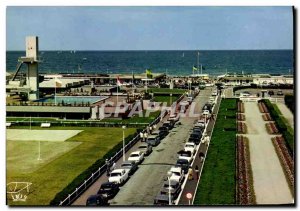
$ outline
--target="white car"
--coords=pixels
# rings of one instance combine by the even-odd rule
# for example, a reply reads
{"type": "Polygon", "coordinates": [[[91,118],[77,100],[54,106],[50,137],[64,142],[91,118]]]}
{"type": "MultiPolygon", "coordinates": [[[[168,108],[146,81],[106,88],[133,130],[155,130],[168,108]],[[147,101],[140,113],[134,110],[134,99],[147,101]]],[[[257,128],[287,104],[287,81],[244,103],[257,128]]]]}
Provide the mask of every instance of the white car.
{"type": "Polygon", "coordinates": [[[195,153],[196,149],[196,144],[192,142],[187,142],[184,147],[185,152],[186,151],[190,151],[193,155],[195,153]]]}
{"type": "Polygon", "coordinates": [[[197,126],[203,128],[205,127],[205,119],[200,119],[196,122],[195,126],[197,126]]]}
{"type": "Polygon", "coordinates": [[[217,91],[213,91],[212,94],[212,96],[217,96],[217,91]]]}
{"type": "Polygon", "coordinates": [[[171,114],[169,117],[168,121],[172,121],[176,122],[179,121],[179,115],[177,114],[171,114]]]}
{"type": "Polygon", "coordinates": [[[202,113],[202,115],[208,117],[206,118],[210,118],[211,114],[210,114],[209,110],[204,110],[202,113]]]}
{"type": "Polygon", "coordinates": [[[108,180],[110,182],[116,183],[122,185],[120,184],[124,184],[129,177],[129,173],[130,169],[116,169],[111,172],[109,177],[108,180]]]}
{"type": "Polygon", "coordinates": [[[193,156],[191,152],[189,151],[181,150],[183,151],[181,151],[178,153],[179,155],[178,159],[184,159],[188,161],[190,164],[192,162],[193,158],[193,156]]]}
{"type": "Polygon", "coordinates": [[[170,172],[172,173],[170,179],[171,180],[178,181],[176,182],[182,183],[184,180],[184,172],[181,167],[171,167],[170,172]]]}
{"type": "Polygon", "coordinates": [[[131,153],[128,159],[128,161],[132,161],[140,164],[143,160],[144,158],[144,153],[141,151],[135,151],[131,153]]]}

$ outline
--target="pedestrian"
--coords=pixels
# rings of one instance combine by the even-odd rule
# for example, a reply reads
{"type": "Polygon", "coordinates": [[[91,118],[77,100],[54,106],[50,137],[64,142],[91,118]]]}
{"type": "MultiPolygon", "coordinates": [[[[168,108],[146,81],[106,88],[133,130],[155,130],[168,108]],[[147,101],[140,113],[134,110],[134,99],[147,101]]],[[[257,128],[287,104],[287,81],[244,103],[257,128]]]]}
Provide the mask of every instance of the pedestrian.
{"type": "Polygon", "coordinates": [[[203,161],[205,156],[203,152],[200,152],[199,155],[200,161],[202,164],[203,161]]]}
{"type": "Polygon", "coordinates": [[[188,171],[188,180],[193,180],[193,169],[190,167],[188,171]]]}
{"type": "Polygon", "coordinates": [[[199,177],[199,168],[197,164],[195,167],[196,178],[198,181],[199,177]]]}
{"type": "Polygon", "coordinates": [[[110,165],[108,159],[105,160],[106,166],[106,170],[107,176],[109,176],[110,170],[110,165]]]}

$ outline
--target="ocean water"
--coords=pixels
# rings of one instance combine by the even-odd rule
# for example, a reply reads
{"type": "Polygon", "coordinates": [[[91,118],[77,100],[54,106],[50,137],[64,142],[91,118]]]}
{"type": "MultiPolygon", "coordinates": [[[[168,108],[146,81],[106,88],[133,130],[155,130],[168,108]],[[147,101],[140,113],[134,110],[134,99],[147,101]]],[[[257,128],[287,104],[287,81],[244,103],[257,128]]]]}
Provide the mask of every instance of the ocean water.
{"type": "MultiPolygon", "coordinates": [[[[188,75],[192,74],[192,67],[197,65],[197,57],[198,51],[78,51],[74,52],[68,51],[40,51],[41,62],[38,69],[42,73],[132,73],[143,73],[147,68],[151,69],[153,73],[166,73],[170,75],[188,75]]],[[[200,63],[204,67],[203,72],[212,75],[219,75],[227,72],[246,73],[293,74],[294,58],[293,50],[233,50],[231,51],[200,51],[200,63]]],[[[6,70],[13,73],[16,69],[18,57],[26,55],[23,51],[6,51],[6,70]]],[[[26,70],[23,66],[22,71],[26,70]]]]}

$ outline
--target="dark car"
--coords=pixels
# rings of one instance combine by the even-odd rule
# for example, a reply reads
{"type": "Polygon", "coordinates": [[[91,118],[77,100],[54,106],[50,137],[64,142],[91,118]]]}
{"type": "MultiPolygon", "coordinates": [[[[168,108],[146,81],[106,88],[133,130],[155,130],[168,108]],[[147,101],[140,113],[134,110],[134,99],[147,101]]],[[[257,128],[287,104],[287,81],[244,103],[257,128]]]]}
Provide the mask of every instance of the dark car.
{"type": "Polygon", "coordinates": [[[169,205],[169,197],[168,195],[159,193],[155,198],[154,201],[154,205],[158,205],[162,206],[169,205]]]}
{"type": "Polygon", "coordinates": [[[201,134],[197,132],[194,132],[191,134],[190,135],[188,142],[192,142],[196,144],[197,146],[200,142],[201,136],[201,134]]]}
{"type": "Polygon", "coordinates": [[[161,193],[164,194],[168,195],[169,191],[169,188],[171,188],[170,194],[171,192],[171,197],[172,201],[176,200],[178,196],[181,191],[181,184],[177,181],[174,180],[168,181],[169,180],[165,181],[161,190],[161,193]],[[170,187],[169,185],[170,183],[170,187]]]}
{"type": "Polygon", "coordinates": [[[132,175],[138,168],[138,163],[130,161],[125,161],[121,164],[120,168],[123,169],[129,169],[129,175],[132,175]]]}
{"type": "Polygon", "coordinates": [[[184,171],[185,175],[188,171],[189,167],[190,166],[188,161],[185,159],[178,159],[175,165],[177,167],[182,167],[180,168],[184,171]]]}
{"type": "Polygon", "coordinates": [[[151,146],[157,146],[160,142],[160,138],[158,136],[154,135],[149,135],[147,138],[146,143],[150,145],[151,146]]]}
{"type": "Polygon", "coordinates": [[[269,92],[268,90],[268,94],[271,96],[274,95],[274,91],[270,90],[269,92]]]}
{"type": "Polygon", "coordinates": [[[202,136],[203,130],[202,128],[198,127],[194,127],[192,131],[192,133],[197,133],[201,135],[199,136],[202,136]]]}
{"type": "Polygon", "coordinates": [[[174,122],[172,121],[167,121],[165,122],[164,122],[162,126],[165,127],[167,127],[170,131],[174,126],[174,122]]]}
{"type": "Polygon", "coordinates": [[[98,194],[102,195],[105,198],[110,199],[114,197],[118,192],[119,190],[119,186],[115,183],[110,182],[106,182],[104,183],[103,183],[98,191],[98,194]]]}
{"type": "Polygon", "coordinates": [[[159,132],[160,131],[165,135],[163,136],[167,136],[169,132],[169,129],[167,127],[163,127],[163,126],[159,128],[159,132]]]}
{"type": "Polygon", "coordinates": [[[212,111],[212,105],[208,103],[207,103],[203,106],[202,111],[207,110],[211,113],[212,111]]]}
{"type": "Polygon", "coordinates": [[[147,156],[152,153],[152,146],[146,143],[147,144],[141,144],[138,148],[138,150],[144,152],[144,155],[147,156]]]}
{"type": "Polygon", "coordinates": [[[153,131],[152,134],[153,135],[157,135],[160,139],[161,141],[168,133],[165,132],[161,130],[155,130],[157,131],[153,131]]]}
{"type": "Polygon", "coordinates": [[[86,202],[86,206],[108,206],[108,199],[99,194],[95,195],[93,195],[89,196],[86,202]]]}

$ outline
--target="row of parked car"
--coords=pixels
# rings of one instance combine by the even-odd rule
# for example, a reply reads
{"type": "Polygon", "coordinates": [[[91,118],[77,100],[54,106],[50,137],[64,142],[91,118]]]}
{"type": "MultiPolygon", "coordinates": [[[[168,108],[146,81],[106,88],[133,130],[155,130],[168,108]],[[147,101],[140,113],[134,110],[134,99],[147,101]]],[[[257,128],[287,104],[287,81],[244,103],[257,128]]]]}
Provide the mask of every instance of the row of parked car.
{"type": "Polygon", "coordinates": [[[115,169],[109,174],[108,181],[102,184],[96,195],[92,195],[86,200],[86,205],[91,206],[107,206],[110,199],[114,198],[120,189],[120,186],[122,186],[138,168],[138,165],[144,161],[145,157],[150,155],[153,150],[152,148],[160,144],[161,140],[163,140],[174,127],[175,123],[179,121],[179,115],[175,114],[169,117],[168,121],[164,122],[161,127],[157,130],[148,135],[147,139],[141,143],[138,147],[137,151],[132,152],[129,156],[127,160],[121,164],[119,168],[115,169]]]}
{"type": "Polygon", "coordinates": [[[203,132],[206,126],[205,122],[210,118],[215,101],[215,97],[210,97],[208,102],[203,106],[202,111],[202,117],[196,121],[192,129],[189,137],[187,141],[184,146],[184,149],[178,152],[178,158],[175,165],[171,167],[169,171],[170,173],[169,180],[170,178],[170,185],[168,180],[164,181],[163,186],[157,196],[155,197],[154,202],[155,205],[169,205],[169,191],[170,189],[171,201],[172,205],[177,198],[182,190],[182,184],[184,180],[188,173],[189,168],[191,168],[191,164],[194,156],[196,152],[197,145],[199,145],[202,137],[203,136],[203,132]]]}

